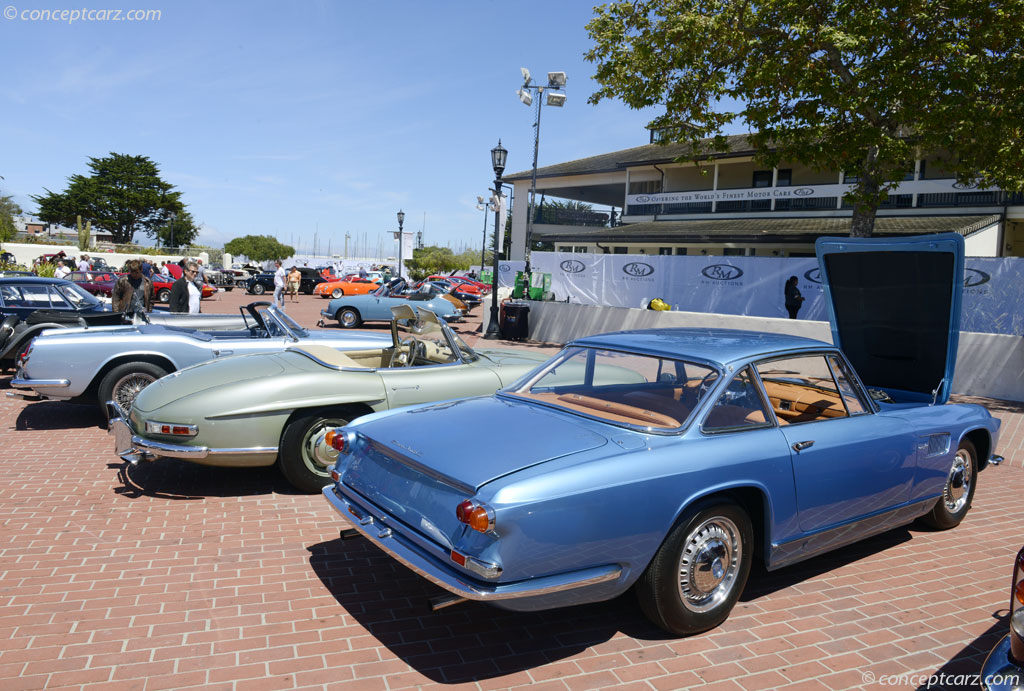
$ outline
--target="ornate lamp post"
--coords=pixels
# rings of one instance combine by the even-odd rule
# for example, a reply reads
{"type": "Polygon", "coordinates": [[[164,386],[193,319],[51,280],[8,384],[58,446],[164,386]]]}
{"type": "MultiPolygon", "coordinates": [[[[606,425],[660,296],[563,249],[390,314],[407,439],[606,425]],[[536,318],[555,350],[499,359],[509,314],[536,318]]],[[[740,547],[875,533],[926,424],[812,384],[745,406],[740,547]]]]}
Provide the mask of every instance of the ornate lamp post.
{"type": "Polygon", "coordinates": [[[501,145],[500,138],[498,144],[491,152],[491,160],[495,175],[494,188],[494,244],[492,274],[492,297],[489,322],[484,339],[495,339],[500,337],[500,331],[498,323],[498,276],[499,264],[498,260],[499,234],[503,229],[499,230],[501,184],[501,178],[505,167],[508,151],[501,145]]]}
{"type": "Polygon", "coordinates": [[[399,226],[398,237],[399,247],[398,260],[397,277],[401,278],[403,274],[403,228],[405,214],[401,209],[397,214],[397,218],[399,226]]]}

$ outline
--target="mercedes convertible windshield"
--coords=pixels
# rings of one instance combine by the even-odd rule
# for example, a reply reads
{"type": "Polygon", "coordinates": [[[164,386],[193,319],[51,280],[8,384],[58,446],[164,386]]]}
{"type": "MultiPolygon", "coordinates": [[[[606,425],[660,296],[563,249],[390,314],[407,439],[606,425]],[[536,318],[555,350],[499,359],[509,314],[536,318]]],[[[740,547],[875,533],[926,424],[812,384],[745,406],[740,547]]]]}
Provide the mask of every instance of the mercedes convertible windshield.
{"type": "Polygon", "coordinates": [[[595,417],[614,424],[651,428],[676,429],[685,425],[718,378],[718,372],[709,366],[692,362],[649,355],[586,347],[571,347],[564,351],[536,374],[519,385],[503,391],[503,393],[528,398],[573,412],[595,417]]]}

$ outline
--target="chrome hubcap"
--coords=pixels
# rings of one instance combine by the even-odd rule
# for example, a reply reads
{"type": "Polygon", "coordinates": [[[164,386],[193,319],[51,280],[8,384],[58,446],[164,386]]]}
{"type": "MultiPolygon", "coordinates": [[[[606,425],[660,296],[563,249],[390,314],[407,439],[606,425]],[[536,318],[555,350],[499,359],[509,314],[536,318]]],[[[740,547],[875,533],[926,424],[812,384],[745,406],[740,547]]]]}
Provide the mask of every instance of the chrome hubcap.
{"type": "Polygon", "coordinates": [[[349,326],[353,325],[356,321],[354,313],[347,311],[342,313],[341,321],[344,325],[349,326]]]}
{"type": "Polygon", "coordinates": [[[944,500],[947,510],[952,513],[956,513],[963,509],[969,495],[972,481],[972,466],[970,456],[963,450],[959,450],[954,459],[944,491],[944,500]]]}
{"type": "Polygon", "coordinates": [[[683,605],[691,611],[704,612],[716,606],[728,598],[736,581],[739,565],[742,558],[742,545],[738,528],[731,520],[718,515],[705,521],[689,534],[680,559],[679,570],[679,592],[683,605]]]}
{"type": "Polygon", "coordinates": [[[142,373],[132,373],[123,377],[116,382],[113,388],[113,399],[120,409],[125,412],[129,410],[134,400],[142,389],[155,381],[155,377],[142,373]]]}
{"type": "MultiPolygon", "coordinates": [[[[326,462],[322,461],[320,455],[316,453],[317,443],[328,429],[345,425],[349,421],[342,419],[329,419],[320,421],[308,429],[302,445],[303,460],[308,469],[316,475],[327,476],[326,467],[337,459],[337,451],[330,449],[333,454],[333,460],[326,462]]],[[[330,448],[325,446],[325,452],[330,448]]]]}

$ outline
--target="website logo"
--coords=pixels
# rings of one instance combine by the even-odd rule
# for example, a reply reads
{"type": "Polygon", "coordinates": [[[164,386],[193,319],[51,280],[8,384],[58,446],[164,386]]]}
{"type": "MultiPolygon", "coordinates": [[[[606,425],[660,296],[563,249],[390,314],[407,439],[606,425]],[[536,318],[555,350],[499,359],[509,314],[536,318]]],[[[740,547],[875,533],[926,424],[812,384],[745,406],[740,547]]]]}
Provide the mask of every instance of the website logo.
{"type": "Polygon", "coordinates": [[[582,262],[578,260],[565,260],[560,263],[560,268],[567,273],[575,274],[582,272],[586,269],[586,265],[582,262]]]}
{"type": "Polygon", "coordinates": [[[822,284],[823,283],[820,272],[820,268],[814,268],[805,272],[804,277],[807,281],[818,284],[822,284]]]}
{"type": "Polygon", "coordinates": [[[980,286],[990,281],[992,277],[988,273],[975,269],[965,268],[965,273],[964,288],[970,288],[980,286]]]}

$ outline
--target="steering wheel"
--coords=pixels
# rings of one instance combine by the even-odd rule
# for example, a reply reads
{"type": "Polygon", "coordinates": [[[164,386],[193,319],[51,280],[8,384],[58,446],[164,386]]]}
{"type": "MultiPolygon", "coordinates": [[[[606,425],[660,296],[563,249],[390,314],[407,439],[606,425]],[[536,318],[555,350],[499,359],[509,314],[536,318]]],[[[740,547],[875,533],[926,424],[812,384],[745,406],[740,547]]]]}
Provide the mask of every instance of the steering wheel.
{"type": "Polygon", "coordinates": [[[413,367],[415,362],[416,358],[422,356],[424,359],[426,355],[426,348],[424,343],[414,339],[410,339],[409,348],[409,352],[405,367],[413,367]]]}
{"type": "Polygon", "coordinates": [[[408,367],[411,360],[411,350],[416,340],[410,338],[403,340],[394,348],[389,365],[390,368],[404,367],[408,367]]]}
{"type": "Polygon", "coordinates": [[[712,371],[703,377],[698,387],[697,400],[701,401],[708,392],[714,385],[717,380],[718,376],[717,372],[712,371]]]}

